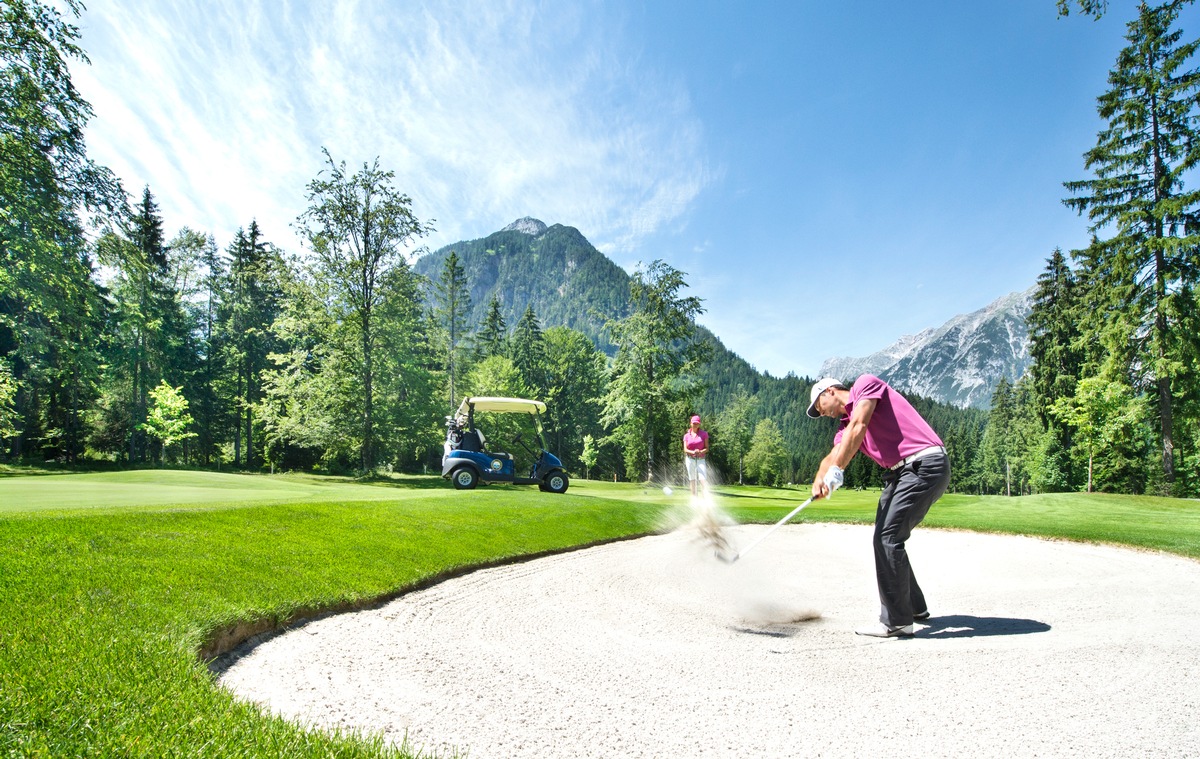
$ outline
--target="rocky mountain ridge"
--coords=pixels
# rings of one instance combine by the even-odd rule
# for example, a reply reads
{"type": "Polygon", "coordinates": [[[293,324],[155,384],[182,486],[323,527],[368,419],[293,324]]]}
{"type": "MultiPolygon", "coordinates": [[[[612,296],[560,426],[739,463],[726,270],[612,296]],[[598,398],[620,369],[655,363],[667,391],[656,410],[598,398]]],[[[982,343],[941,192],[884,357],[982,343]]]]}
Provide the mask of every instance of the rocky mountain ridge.
{"type": "Polygon", "coordinates": [[[866,357],[837,357],[826,360],[820,370],[821,376],[831,376],[848,382],[863,373],[875,374],[899,389],[961,407],[987,408],[996,385],[1003,376],[1013,383],[1022,376],[1031,363],[1027,321],[1033,302],[1035,286],[1024,291],[1011,293],[974,312],[956,316],[940,326],[902,337],[891,345],[866,357]]]}

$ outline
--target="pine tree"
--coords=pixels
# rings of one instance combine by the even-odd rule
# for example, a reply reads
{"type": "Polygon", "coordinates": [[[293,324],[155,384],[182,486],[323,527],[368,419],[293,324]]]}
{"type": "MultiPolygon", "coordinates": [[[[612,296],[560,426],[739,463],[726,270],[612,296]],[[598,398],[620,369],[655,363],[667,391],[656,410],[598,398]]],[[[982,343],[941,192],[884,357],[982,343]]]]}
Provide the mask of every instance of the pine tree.
{"type": "Polygon", "coordinates": [[[979,451],[980,461],[981,484],[985,492],[999,492],[1012,496],[1013,466],[1010,441],[1014,433],[1014,419],[1016,415],[1014,391],[1007,378],[1001,377],[992,396],[987,425],[979,451]]]}
{"type": "Polygon", "coordinates": [[[254,406],[262,400],[262,373],[268,366],[268,355],[277,348],[269,329],[279,312],[280,285],[278,269],[281,264],[277,252],[264,239],[255,219],[247,230],[239,229],[230,247],[229,290],[224,305],[225,321],[222,340],[227,366],[232,372],[232,395],[230,399],[234,418],[234,462],[252,469],[256,463],[254,406]]]}
{"type": "Polygon", "coordinates": [[[225,370],[223,332],[218,321],[227,293],[229,276],[213,235],[207,235],[199,252],[200,278],[198,292],[200,303],[197,316],[200,346],[199,351],[200,371],[195,403],[198,449],[202,463],[208,467],[218,444],[222,439],[219,431],[225,427],[224,418],[216,391],[218,380],[225,370]]]}
{"type": "Polygon", "coordinates": [[[421,455],[444,434],[443,417],[438,400],[440,389],[434,368],[437,363],[436,349],[430,338],[431,332],[421,300],[421,281],[402,260],[382,283],[383,299],[377,315],[379,340],[379,379],[378,383],[379,455],[391,463],[404,467],[414,466],[421,455]]]}
{"type": "Polygon", "coordinates": [[[435,311],[442,334],[444,364],[448,375],[450,408],[455,410],[457,402],[455,383],[461,367],[462,342],[464,341],[471,307],[471,300],[465,272],[455,252],[451,251],[445,262],[442,272],[434,287],[436,305],[435,311]]]}
{"type": "MultiPolygon", "coordinates": [[[[1084,312],[1085,302],[1082,288],[1061,250],[1056,248],[1048,259],[1046,269],[1039,277],[1033,305],[1028,320],[1032,363],[1030,369],[1032,400],[1041,421],[1055,440],[1054,444],[1043,443],[1045,450],[1069,450],[1072,444],[1070,429],[1049,412],[1050,405],[1059,399],[1071,395],[1084,371],[1085,357],[1082,326],[1091,320],[1084,312]]],[[[1050,478],[1047,482],[1057,482],[1060,475],[1069,476],[1068,468],[1050,478]]]]}
{"type": "MultiPolygon", "coordinates": [[[[1047,260],[1046,270],[1039,276],[1032,309],[1027,321],[1029,327],[1030,353],[1033,362],[1030,369],[1035,395],[1045,405],[1072,393],[1081,373],[1083,361],[1080,350],[1080,328],[1082,303],[1076,278],[1061,250],[1056,248],[1047,260]]],[[[1043,419],[1051,416],[1042,408],[1043,419]]]]}
{"type": "Polygon", "coordinates": [[[110,377],[112,390],[128,393],[124,404],[113,399],[108,406],[126,418],[118,424],[124,431],[126,456],[130,462],[144,461],[149,453],[143,426],[149,405],[149,390],[163,381],[181,386],[194,366],[195,357],[190,324],[175,287],[160,214],[151,190],[147,185],[131,222],[127,238],[109,237],[104,244],[118,253],[109,256],[125,263],[116,283],[118,331],[115,347],[120,368],[110,377]]]}
{"type": "Polygon", "coordinates": [[[492,356],[510,356],[507,328],[502,312],[499,298],[494,296],[489,303],[487,313],[474,339],[474,361],[478,362],[492,356]]]}
{"type": "Polygon", "coordinates": [[[1064,183],[1073,196],[1063,202],[1090,218],[1092,232],[1113,231],[1113,236],[1075,253],[1093,286],[1112,294],[1118,307],[1105,314],[1108,346],[1117,356],[1128,353],[1130,360],[1124,369],[1137,386],[1150,385],[1155,395],[1160,431],[1162,472],[1168,487],[1174,480],[1173,380],[1188,357],[1179,355],[1172,341],[1177,292],[1195,284],[1198,268],[1200,191],[1186,188],[1186,181],[1200,159],[1200,140],[1196,140],[1197,96],[1200,91],[1200,72],[1185,68],[1200,42],[1180,43],[1182,32],[1173,28],[1181,3],[1171,2],[1156,7],[1140,4],[1137,19],[1129,23],[1128,42],[1109,77],[1111,89],[1099,98],[1099,114],[1108,122],[1095,147],[1086,154],[1086,168],[1094,170],[1097,178],[1064,183]]]}
{"type": "Polygon", "coordinates": [[[541,398],[546,395],[548,380],[548,371],[546,345],[538,318],[530,304],[514,329],[511,344],[512,361],[520,373],[524,384],[531,393],[541,398]]]}

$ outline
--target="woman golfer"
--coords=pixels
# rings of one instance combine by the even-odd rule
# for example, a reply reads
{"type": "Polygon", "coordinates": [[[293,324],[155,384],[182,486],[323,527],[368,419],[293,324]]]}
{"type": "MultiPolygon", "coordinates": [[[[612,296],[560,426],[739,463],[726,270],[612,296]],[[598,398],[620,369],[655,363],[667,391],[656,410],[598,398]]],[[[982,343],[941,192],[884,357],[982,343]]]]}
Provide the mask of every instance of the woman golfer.
{"type": "Polygon", "coordinates": [[[683,436],[683,448],[690,487],[692,496],[697,495],[697,481],[701,480],[707,488],[707,476],[706,455],[709,447],[708,433],[700,428],[701,420],[700,416],[692,415],[690,422],[690,426],[683,436]]]}
{"type": "Polygon", "coordinates": [[[878,377],[865,373],[848,389],[836,379],[825,378],[813,385],[807,415],[813,418],[824,416],[840,420],[832,451],[822,460],[812,486],[813,498],[827,497],[843,483],[843,470],[860,450],[884,469],[884,485],[878,504],[874,536],[875,562],[881,608],[880,623],[855,630],[858,634],[879,637],[906,637],[914,634],[914,621],[930,617],[925,598],[910,565],[905,545],[912,531],[947,488],[950,476],[950,463],[941,439],[905,398],[878,377]]]}

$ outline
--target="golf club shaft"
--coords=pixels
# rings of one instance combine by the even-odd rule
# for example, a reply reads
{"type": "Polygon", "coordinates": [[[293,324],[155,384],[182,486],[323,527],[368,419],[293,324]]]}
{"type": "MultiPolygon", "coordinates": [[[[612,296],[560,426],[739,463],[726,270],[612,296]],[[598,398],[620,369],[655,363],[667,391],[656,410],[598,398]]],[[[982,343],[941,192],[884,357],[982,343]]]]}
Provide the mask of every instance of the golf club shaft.
{"type": "Polygon", "coordinates": [[[739,559],[747,553],[751,549],[757,545],[777,529],[789,521],[801,511],[812,503],[816,496],[812,496],[807,500],[784,517],[767,530],[754,541],[743,549],[739,550],[730,563],[739,559]]]}

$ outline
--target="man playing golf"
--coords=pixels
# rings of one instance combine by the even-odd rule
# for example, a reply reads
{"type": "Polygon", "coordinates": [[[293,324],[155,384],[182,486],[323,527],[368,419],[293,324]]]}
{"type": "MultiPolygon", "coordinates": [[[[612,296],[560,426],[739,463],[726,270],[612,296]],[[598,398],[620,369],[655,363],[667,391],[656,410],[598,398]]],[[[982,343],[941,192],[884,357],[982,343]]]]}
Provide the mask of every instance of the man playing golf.
{"type": "Polygon", "coordinates": [[[903,396],[878,377],[864,373],[849,390],[836,379],[823,378],[812,387],[807,416],[814,418],[825,416],[841,421],[830,453],[822,460],[812,486],[814,498],[827,497],[843,483],[843,470],[860,450],[885,469],[884,486],[879,501],[873,538],[877,581],[882,609],[879,624],[856,630],[858,634],[879,637],[911,636],[914,632],[913,621],[929,618],[926,601],[911,568],[905,545],[914,527],[921,522],[934,502],[946,491],[950,476],[950,464],[941,439],[903,396]]]}

